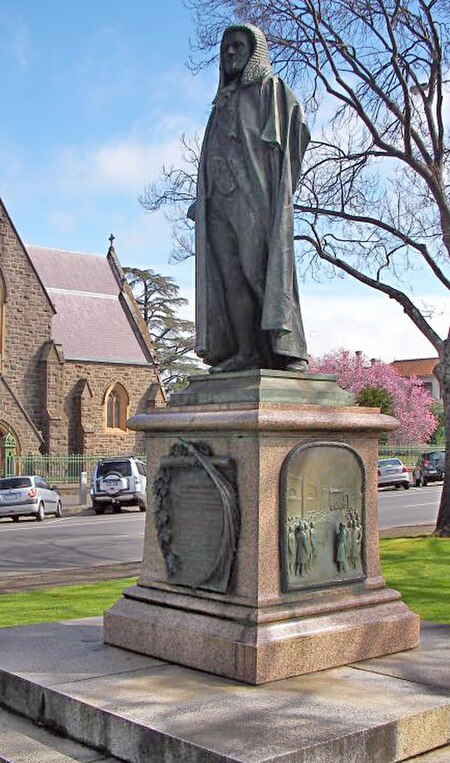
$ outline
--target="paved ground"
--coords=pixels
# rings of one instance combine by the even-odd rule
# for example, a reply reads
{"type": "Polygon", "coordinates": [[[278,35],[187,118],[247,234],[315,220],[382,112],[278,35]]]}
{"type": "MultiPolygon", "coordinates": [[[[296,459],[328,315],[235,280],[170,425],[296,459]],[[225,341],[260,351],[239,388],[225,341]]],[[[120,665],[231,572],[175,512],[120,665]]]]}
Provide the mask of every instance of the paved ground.
{"type": "Polygon", "coordinates": [[[121,763],[115,758],[105,756],[101,753],[50,731],[17,714],[0,707],[0,763],[121,763]]]}
{"type": "MultiPolygon", "coordinates": [[[[0,630],[0,681],[3,703],[48,728],[64,729],[66,735],[131,763],[182,761],[197,763],[289,763],[350,763],[395,763],[448,744],[450,729],[450,626],[424,625],[420,649],[255,687],[102,644],[102,619],[93,619],[45,624],[0,630]]],[[[419,761],[449,762],[449,748],[419,761]]],[[[13,763],[19,763],[19,758],[9,756],[13,763]]],[[[41,763],[47,763],[45,758],[34,758],[41,763]]]]}
{"type": "MultiPolygon", "coordinates": [[[[125,722],[133,730],[127,744],[136,746],[133,754],[155,755],[151,760],[219,760],[230,745],[244,749],[247,744],[242,724],[233,721],[234,704],[241,720],[243,696],[248,695],[253,714],[248,722],[251,756],[238,759],[252,761],[262,760],[255,751],[260,749],[265,761],[272,759],[264,749],[265,729],[270,729],[270,751],[280,743],[285,751],[307,730],[309,735],[323,707],[326,725],[334,728],[333,748],[327,752],[322,738],[316,741],[326,761],[349,761],[347,753],[341,758],[340,746],[350,739],[353,746],[362,744],[360,761],[373,763],[373,758],[362,757],[368,739],[375,739],[381,729],[383,743],[397,745],[403,740],[417,756],[414,763],[450,763],[450,748],[445,743],[450,735],[450,703],[441,704],[443,696],[450,697],[450,681],[448,651],[450,647],[450,626],[425,626],[428,644],[422,644],[422,650],[384,658],[312,676],[277,683],[267,687],[245,687],[232,690],[237,685],[233,682],[103,646],[100,631],[93,639],[90,625],[86,636],[78,634],[75,623],[64,629],[66,657],[59,652],[60,631],[65,623],[0,630],[0,680],[7,696],[9,681],[17,688],[16,677],[5,678],[4,669],[13,654],[13,674],[20,661],[29,653],[32,684],[51,699],[55,691],[65,691],[64,681],[68,681],[68,711],[79,708],[86,712],[92,696],[98,718],[92,716],[93,727],[100,728],[107,718],[112,733],[115,722],[120,736],[125,722]],[[28,638],[48,645],[52,663],[57,668],[60,663],[62,685],[45,679],[46,668],[28,638]],[[115,654],[113,670],[107,666],[102,678],[101,664],[103,651],[115,654]],[[112,705],[96,696],[95,680],[104,692],[116,695],[112,705]],[[90,651],[95,674],[81,676],[83,659],[89,660],[90,651]],[[220,716],[220,727],[214,727],[214,703],[216,695],[220,716]],[[163,737],[170,758],[157,757],[163,737]],[[196,751],[204,736],[207,744],[206,758],[196,751]],[[192,691],[200,692],[199,703],[189,706],[192,691]],[[357,700],[355,708],[347,707],[347,692],[357,700]],[[438,743],[444,746],[433,752],[417,754],[438,743]],[[75,684],[70,683],[71,661],[76,667],[75,684]],[[312,703],[313,718],[300,715],[312,703]],[[266,698],[270,717],[264,724],[263,715],[266,698]],[[283,704],[281,716],[274,706],[281,698],[283,704]],[[407,715],[396,718],[393,705],[407,715]],[[385,702],[393,700],[392,719],[385,702]],[[120,662],[117,655],[124,657],[128,672],[120,662]],[[336,708],[332,699],[336,691],[339,695],[336,708]],[[303,685],[305,704],[298,693],[303,685]],[[164,714],[152,711],[161,704],[164,714]],[[354,730],[349,727],[350,717],[355,719],[354,730]],[[336,713],[336,724],[330,716],[331,711],[336,713]],[[56,628],[55,637],[46,630],[56,628]],[[294,725],[292,731],[288,727],[290,717],[294,725]],[[144,716],[150,719],[143,730],[144,716]],[[297,696],[297,704],[293,704],[293,691],[297,696]],[[207,736],[212,723],[213,737],[207,736]],[[327,684],[332,690],[327,700],[327,684]],[[108,689],[111,678],[115,689],[108,689]],[[201,723],[195,720],[200,711],[201,723]],[[133,726],[137,712],[138,724],[133,726]]],[[[0,763],[119,763],[116,759],[42,728],[42,718],[37,718],[39,725],[0,707],[0,763]]],[[[65,570],[63,582],[59,571],[2,578],[0,592],[137,575],[140,564],[135,562],[65,570]]],[[[381,530],[380,537],[411,537],[433,533],[432,524],[381,530]]],[[[77,494],[69,494],[63,499],[68,514],[93,514],[92,507],[80,505],[77,494]]],[[[32,697],[34,692],[24,675],[24,697],[32,697]]],[[[126,760],[131,760],[126,749],[120,746],[113,750],[126,760]]],[[[386,748],[386,757],[377,759],[391,761],[398,751],[386,748]]],[[[55,709],[50,700],[47,722],[52,726],[51,714],[55,709]]],[[[56,703],[61,707],[61,719],[65,718],[64,701],[56,703]]]]}

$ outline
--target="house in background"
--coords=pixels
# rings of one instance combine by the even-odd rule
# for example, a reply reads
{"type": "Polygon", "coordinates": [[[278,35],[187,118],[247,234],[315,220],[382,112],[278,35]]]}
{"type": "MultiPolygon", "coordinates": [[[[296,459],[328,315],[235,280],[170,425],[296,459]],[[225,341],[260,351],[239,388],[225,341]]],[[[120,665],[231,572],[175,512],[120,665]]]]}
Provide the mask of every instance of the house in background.
{"type": "Polygon", "coordinates": [[[0,199],[0,442],[14,443],[16,452],[24,454],[44,453],[129,454],[143,451],[143,435],[127,429],[126,421],[129,416],[165,404],[164,392],[159,381],[156,362],[149,334],[116,256],[112,242],[106,257],[24,245],[0,199]]]}
{"type": "Polygon", "coordinates": [[[439,383],[433,373],[433,371],[440,359],[437,356],[432,358],[428,358],[401,360],[394,360],[391,364],[400,376],[408,378],[414,376],[418,378],[432,397],[437,400],[441,400],[442,396],[439,383]]]}

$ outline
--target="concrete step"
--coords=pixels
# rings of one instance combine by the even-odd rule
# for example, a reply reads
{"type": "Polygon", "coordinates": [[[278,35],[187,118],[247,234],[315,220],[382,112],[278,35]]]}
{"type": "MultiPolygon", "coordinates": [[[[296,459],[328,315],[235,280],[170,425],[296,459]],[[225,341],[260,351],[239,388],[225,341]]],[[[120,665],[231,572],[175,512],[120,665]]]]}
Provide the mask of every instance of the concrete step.
{"type": "Polygon", "coordinates": [[[5,732],[0,734],[0,763],[74,763],[75,759],[57,751],[23,734],[16,732],[5,732]]]}
{"type": "Polygon", "coordinates": [[[446,746],[434,751],[410,759],[410,763],[450,763],[450,745],[446,745],[446,746]]]}
{"type": "MultiPolygon", "coordinates": [[[[416,758],[419,763],[450,763],[439,749],[444,756],[425,759],[423,754],[450,744],[450,628],[446,626],[424,626],[420,649],[340,668],[258,686],[251,686],[104,645],[101,618],[81,621],[51,623],[0,630],[0,701],[23,715],[74,740],[129,763],[295,763],[398,763],[416,758]]],[[[11,763],[25,763],[14,757],[11,763]]]]}
{"type": "Polygon", "coordinates": [[[99,752],[53,733],[48,730],[38,726],[31,721],[8,711],[0,707],[0,763],[119,763],[116,758],[107,757],[99,752]]]}

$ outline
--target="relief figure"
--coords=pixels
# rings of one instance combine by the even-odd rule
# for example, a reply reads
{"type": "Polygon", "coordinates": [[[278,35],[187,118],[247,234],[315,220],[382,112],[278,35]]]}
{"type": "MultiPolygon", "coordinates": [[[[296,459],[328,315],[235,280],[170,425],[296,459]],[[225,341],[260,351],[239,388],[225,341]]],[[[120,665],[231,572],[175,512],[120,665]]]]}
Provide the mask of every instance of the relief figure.
{"type": "Polygon", "coordinates": [[[296,528],[295,523],[292,517],[290,517],[288,527],[287,547],[288,557],[288,569],[291,576],[295,575],[297,546],[295,531],[296,528]]]}
{"type": "Polygon", "coordinates": [[[348,530],[344,523],[340,522],[336,537],[336,561],[339,572],[345,572],[347,568],[348,539],[348,530]]]}
{"type": "Polygon", "coordinates": [[[350,545],[350,561],[352,565],[353,569],[356,569],[359,559],[360,561],[361,554],[362,536],[363,538],[362,528],[357,518],[353,518],[351,522],[351,526],[349,532],[351,540],[350,545]]]}
{"type": "Polygon", "coordinates": [[[307,531],[307,523],[303,521],[300,521],[296,531],[297,550],[296,559],[296,575],[302,575],[309,571],[310,543],[309,535],[307,531]]]}

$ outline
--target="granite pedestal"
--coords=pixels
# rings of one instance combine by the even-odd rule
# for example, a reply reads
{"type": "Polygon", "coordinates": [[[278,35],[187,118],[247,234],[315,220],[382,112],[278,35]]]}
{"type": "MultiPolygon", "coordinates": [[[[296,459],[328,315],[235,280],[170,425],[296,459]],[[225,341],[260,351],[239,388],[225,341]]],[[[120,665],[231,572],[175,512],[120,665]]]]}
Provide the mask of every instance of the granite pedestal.
{"type": "MultiPolygon", "coordinates": [[[[417,647],[419,638],[419,618],[408,609],[397,592],[386,588],[380,572],[377,519],[377,458],[379,434],[397,427],[396,421],[375,409],[353,406],[351,397],[336,386],[334,378],[272,371],[253,371],[194,377],[186,391],[172,397],[170,407],[132,418],[129,427],[146,432],[149,494],[143,562],[137,586],[126,590],[123,597],[104,615],[104,637],[106,643],[256,685],[417,647]],[[160,522],[169,512],[163,507],[157,528],[152,510],[152,487],[172,448],[189,442],[210,453],[209,464],[234,464],[237,500],[240,514],[235,543],[228,544],[228,567],[220,585],[197,584],[171,568],[170,533],[160,522]],[[294,518],[297,548],[303,527],[307,528],[310,547],[312,532],[323,525],[322,555],[315,563],[302,561],[301,552],[288,561],[287,540],[294,518]],[[352,493],[332,486],[330,480],[344,484],[337,473],[351,460],[361,485],[352,493]],[[359,534],[360,556],[349,561],[348,541],[352,533],[359,534]],[[329,459],[336,460],[335,476],[322,479],[317,464],[327,473],[329,459]],[[315,478],[309,478],[308,458],[314,453],[315,478]],[[296,494],[295,484],[304,486],[296,494]]],[[[193,524],[189,521],[177,531],[188,546],[193,524]]],[[[209,507],[203,497],[202,512],[206,517],[209,507]]]]}

